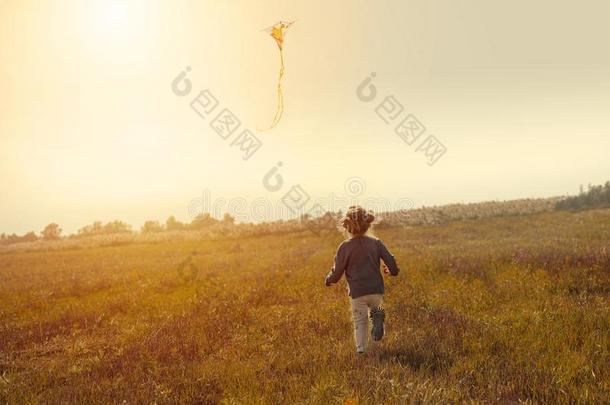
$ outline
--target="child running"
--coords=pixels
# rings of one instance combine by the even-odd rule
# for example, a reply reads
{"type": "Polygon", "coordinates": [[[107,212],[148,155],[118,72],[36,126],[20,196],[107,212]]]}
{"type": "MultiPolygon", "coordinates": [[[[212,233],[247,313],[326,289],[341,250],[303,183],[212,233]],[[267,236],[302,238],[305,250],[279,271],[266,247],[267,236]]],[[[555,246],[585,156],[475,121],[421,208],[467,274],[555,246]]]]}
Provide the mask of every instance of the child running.
{"type": "Polygon", "coordinates": [[[399,269],[393,256],[379,239],[368,235],[371,224],[375,218],[373,214],[358,206],[351,206],[341,220],[341,224],[350,237],[340,244],[336,253],[334,266],[328,274],[325,281],[326,286],[337,283],[345,272],[346,277],[349,288],[354,326],[354,333],[357,353],[362,355],[366,352],[368,340],[368,319],[369,315],[373,325],[371,333],[373,340],[378,341],[383,338],[385,312],[382,306],[382,302],[384,291],[384,283],[380,268],[380,258],[385,263],[384,272],[395,276],[399,273],[399,269]]]}

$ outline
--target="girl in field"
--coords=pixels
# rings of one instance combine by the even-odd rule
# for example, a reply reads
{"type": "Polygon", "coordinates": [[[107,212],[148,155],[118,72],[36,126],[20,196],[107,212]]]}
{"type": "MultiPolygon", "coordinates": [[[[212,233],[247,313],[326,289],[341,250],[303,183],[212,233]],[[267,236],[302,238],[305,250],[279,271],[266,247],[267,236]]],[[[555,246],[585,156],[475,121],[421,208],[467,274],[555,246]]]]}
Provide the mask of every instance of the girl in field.
{"type": "Polygon", "coordinates": [[[373,325],[371,333],[373,340],[378,341],[383,337],[385,312],[381,305],[384,292],[384,283],[380,268],[380,258],[384,263],[384,272],[396,276],[399,271],[394,257],[380,240],[367,234],[375,216],[359,206],[351,206],[341,220],[341,224],[350,237],[340,244],[336,253],[334,266],[327,276],[325,282],[326,286],[337,283],[345,272],[351,299],[355,341],[357,353],[362,354],[366,352],[368,340],[368,319],[369,315],[373,325]]]}

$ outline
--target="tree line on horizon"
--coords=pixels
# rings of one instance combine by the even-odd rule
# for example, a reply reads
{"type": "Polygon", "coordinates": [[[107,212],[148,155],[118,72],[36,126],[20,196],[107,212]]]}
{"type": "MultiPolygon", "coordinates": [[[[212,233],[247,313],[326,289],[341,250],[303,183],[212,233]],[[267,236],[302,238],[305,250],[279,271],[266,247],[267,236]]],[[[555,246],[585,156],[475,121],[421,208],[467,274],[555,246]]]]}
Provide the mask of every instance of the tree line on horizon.
{"type": "MultiPolygon", "coordinates": [[[[10,235],[4,233],[0,234],[0,246],[24,242],[34,242],[38,240],[52,241],[64,238],[83,238],[92,236],[121,234],[134,232],[131,225],[119,220],[114,220],[104,224],[100,221],[96,221],[81,228],[74,234],[62,236],[62,230],[58,224],[54,223],[49,224],[38,234],[32,231],[28,232],[21,236],[14,233],[10,235]]],[[[193,231],[202,230],[218,224],[222,224],[230,226],[235,224],[235,220],[230,214],[225,213],[222,219],[215,218],[209,213],[200,213],[189,223],[178,221],[174,216],[170,216],[164,223],[156,220],[146,221],[140,228],[140,233],[153,233],[169,231],[193,231]]],[[[565,197],[555,203],[554,208],[558,210],[581,210],[610,207],[610,180],[604,184],[596,186],[588,185],[586,192],[582,186],[578,195],[565,197]]],[[[342,212],[336,213],[326,213],[325,216],[340,217],[342,212]]],[[[304,215],[300,220],[311,219],[304,215]]]]}
{"type": "MultiPolygon", "coordinates": [[[[233,224],[235,220],[230,214],[225,213],[222,219],[217,219],[213,217],[208,213],[200,213],[189,223],[179,222],[174,216],[170,216],[163,225],[158,221],[146,221],[141,227],[140,232],[145,233],[164,232],[162,231],[200,230],[215,224],[221,223],[226,224],[233,224]]],[[[79,238],[103,235],[110,235],[133,232],[132,226],[120,220],[114,220],[104,224],[100,221],[96,221],[79,229],[75,234],[66,235],[69,238],[79,238]]],[[[33,242],[39,240],[44,240],[49,241],[63,239],[62,230],[57,223],[52,223],[48,225],[37,235],[33,230],[21,236],[14,233],[9,235],[4,233],[0,234],[0,245],[6,245],[23,242],[33,242]]]]}
{"type": "Polygon", "coordinates": [[[566,210],[579,210],[597,208],[605,208],[610,207],[610,181],[608,181],[603,185],[593,186],[589,184],[586,192],[581,185],[581,187],[579,195],[567,197],[557,202],[556,207],[557,209],[566,210]]]}

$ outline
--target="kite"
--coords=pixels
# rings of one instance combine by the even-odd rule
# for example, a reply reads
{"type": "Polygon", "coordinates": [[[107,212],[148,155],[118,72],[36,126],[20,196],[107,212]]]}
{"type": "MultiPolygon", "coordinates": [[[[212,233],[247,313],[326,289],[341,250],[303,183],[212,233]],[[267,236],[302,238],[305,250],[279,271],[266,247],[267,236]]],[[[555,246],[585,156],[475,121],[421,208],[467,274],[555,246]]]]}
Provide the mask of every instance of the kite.
{"type": "Polygon", "coordinates": [[[283,114],[283,103],[282,80],[284,73],[284,67],[283,48],[285,32],[295,21],[289,22],[279,21],[279,22],[268,28],[262,31],[267,31],[276,42],[278,46],[280,55],[280,67],[277,88],[277,109],[274,117],[269,129],[274,128],[279,122],[283,114]]]}

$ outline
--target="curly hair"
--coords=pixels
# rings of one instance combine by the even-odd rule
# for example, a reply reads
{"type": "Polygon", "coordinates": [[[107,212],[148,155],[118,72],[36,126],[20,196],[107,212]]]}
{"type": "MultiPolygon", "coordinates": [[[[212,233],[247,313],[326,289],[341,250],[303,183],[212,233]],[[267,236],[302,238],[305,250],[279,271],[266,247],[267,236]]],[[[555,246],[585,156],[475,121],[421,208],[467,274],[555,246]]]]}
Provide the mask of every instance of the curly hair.
{"type": "Polygon", "coordinates": [[[364,235],[369,229],[372,222],[376,219],[373,213],[359,206],[350,206],[343,217],[340,221],[341,226],[351,235],[364,235]]]}

